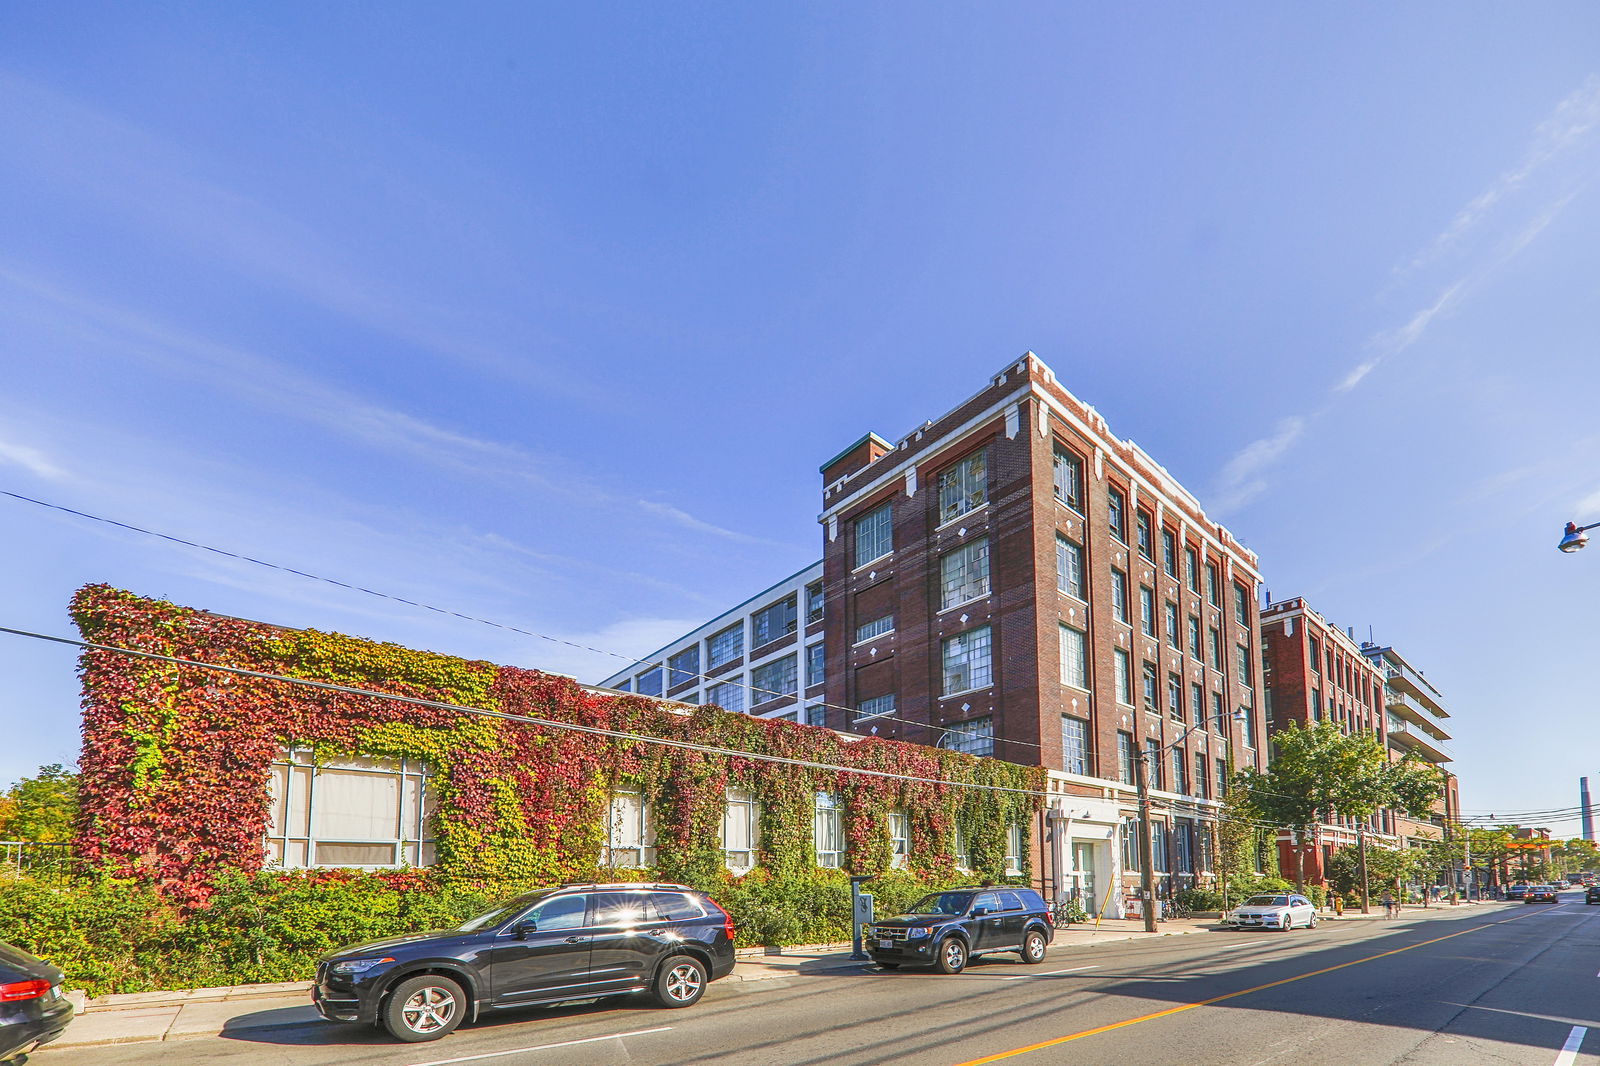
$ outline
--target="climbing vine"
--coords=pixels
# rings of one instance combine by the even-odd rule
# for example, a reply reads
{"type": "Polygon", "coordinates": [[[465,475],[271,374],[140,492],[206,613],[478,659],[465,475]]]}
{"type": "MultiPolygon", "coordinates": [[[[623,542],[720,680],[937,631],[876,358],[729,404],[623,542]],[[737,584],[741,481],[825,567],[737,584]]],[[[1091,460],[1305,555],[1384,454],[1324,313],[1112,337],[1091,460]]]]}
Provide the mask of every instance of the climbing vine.
{"type": "Polygon", "coordinates": [[[672,708],[643,697],[597,694],[561,677],[311,630],[292,630],[208,613],[94,584],[75,595],[72,617],[90,642],[453,704],[796,760],[1024,791],[1003,792],[799,767],[536,725],[91,650],[81,657],[84,741],[78,842],[81,854],[109,873],[150,881],[174,899],[203,900],[223,873],[254,874],[262,868],[270,801],[267,767],[288,747],[310,748],[318,761],[358,754],[419,760],[428,765],[435,799],[436,878],[524,882],[597,878],[613,791],[624,782],[639,789],[653,812],[658,865],[646,873],[710,888],[728,882],[719,838],[727,788],[747,789],[758,802],[760,867],[752,884],[816,878],[812,815],[819,790],[843,797],[848,873],[881,874],[891,867],[889,813],[907,814],[911,832],[908,876],[925,884],[947,883],[956,876],[956,829],[970,844],[975,875],[1004,878],[1007,828],[1034,815],[1043,770],[877,738],[846,740],[830,730],[706,708],[672,708]]]}

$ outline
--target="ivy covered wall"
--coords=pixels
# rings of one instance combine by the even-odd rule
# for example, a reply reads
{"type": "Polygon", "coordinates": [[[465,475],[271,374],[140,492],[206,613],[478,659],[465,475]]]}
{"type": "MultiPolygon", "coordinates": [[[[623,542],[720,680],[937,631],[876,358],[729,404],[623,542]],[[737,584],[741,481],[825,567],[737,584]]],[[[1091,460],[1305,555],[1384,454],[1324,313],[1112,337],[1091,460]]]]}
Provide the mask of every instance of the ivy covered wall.
{"type": "MultiPolygon", "coordinates": [[[[1030,824],[1039,805],[1035,796],[895,780],[718,755],[513,722],[88,649],[81,658],[84,704],[79,852],[106,873],[148,881],[172,899],[202,901],[222,873],[260,871],[269,810],[268,765],[288,746],[310,747],[322,757],[369,755],[424,760],[435,792],[436,877],[498,882],[577,880],[599,877],[610,795],[619,784],[640,789],[653,810],[658,877],[710,888],[730,880],[719,841],[726,788],[748,789],[760,804],[760,868],[748,876],[764,881],[814,878],[813,800],[819,790],[844,798],[848,872],[878,874],[890,867],[889,812],[905,811],[911,820],[910,874],[919,881],[945,884],[957,876],[953,856],[957,826],[971,842],[974,877],[1002,879],[1008,825],[1030,824]]],[[[444,702],[755,753],[926,778],[1043,791],[1044,770],[878,738],[848,742],[826,729],[701,707],[679,715],[644,697],[596,695],[565,678],[311,630],[291,630],[199,611],[95,584],[77,592],[72,614],[86,641],[444,702]]]]}

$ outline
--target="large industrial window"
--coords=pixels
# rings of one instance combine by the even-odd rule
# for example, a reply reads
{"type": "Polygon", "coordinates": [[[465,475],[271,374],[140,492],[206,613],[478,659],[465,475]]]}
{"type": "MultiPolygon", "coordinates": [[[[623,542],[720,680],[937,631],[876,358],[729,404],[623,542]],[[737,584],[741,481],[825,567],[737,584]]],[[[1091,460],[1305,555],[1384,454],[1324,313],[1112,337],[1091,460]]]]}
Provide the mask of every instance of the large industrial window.
{"type": "Polygon", "coordinates": [[[855,566],[861,566],[886,555],[892,550],[892,517],[891,504],[885,503],[855,521],[855,566]]]}
{"type": "Polygon", "coordinates": [[[755,668],[751,673],[752,693],[752,706],[784,696],[793,696],[798,692],[797,657],[792,654],[755,668]]]}
{"type": "Polygon", "coordinates": [[[668,664],[669,668],[669,688],[697,680],[700,670],[700,646],[698,642],[670,657],[668,664]]]}
{"type": "Polygon", "coordinates": [[[708,653],[708,668],[714,668],[739,658],[743,653],[743,624],[742,621],[712,635],[707,641],[708,653]]]}
{"type": "Polygon", "coordinates": [[[706,690],[706,704],[720,707],[728,711],[744,711],[746,703],[746,696],[741,677],[737,676],[731,680],[712,684],[706,690]]]}
{"type": "Polygon", "coordinates": [[[940,473],[939,480],[940,522],[949,522],[987,503],[987,476],[986,453],[981,450],[940,473]]]}
{"type": "Polygon", "coordinates": [[[991,649],[991,632],[987,625],[944,640],[942,649],[943,679],[943,696],[988,687],[992,682],[991,649]]]}
{"type": "Polygon", "coordinates": [[[1056,498],[1081,513],[1083,509],[1082,496],[1083,474],[1083,464],[1081,459],[1075,454],[1058,445],[1055,449],[1053,463],[1054,493],[1056,498]]]}
{"type": "Polygon", "coordinates": [[[987,595],[990,590],[990,573],[989,544],[987,538],[982,538],[946,554],[940,559],[941,587],[941,611],[987,595]]]}
{"type": "Polygon", "coordinates": [[[1085,720],[1070,716],[1062,715],[1063,759],[1063,770],[1068,773],[1088,775],[1090,771],[1089,723],[1085,720]]]}
{"type": "Polygon", "coordinates": [[[1061,679],[1062,683],[1084,690],[1088,690],[1086,639],[1085,632],[1063,624],[1059,628],[1059,643],[1061,662],[1061,679]]]}
{"type": "Polygon", "coordinates": [[[993,755],[994,747],[993,724],[992,715],[955,723],[947,727],[939,745],[947,749],[975,755],[989,757],[993,755]]]}
{"type": "Polygon", "coordinates": [[[426,766],[417,760],[361,757],[326,761],[315,766],[310,749],[294,749],[272,763],[269,773],[270,807],[265,846],[267,864],[293,868],[428,866],[434,862],[434,843],[431,826],[434,804],[426,766]]]}
{"type": "Polygon", "coordinates": [[[1084,560],[1083,547],[1058,534],[1057,539],[1057,582],[1059,590],[1081,600],[1086,599],[1084,572],[1084,560]]]}
{"type": "Polygon", "coordinates": [[[782,637],[796,632],[798,622],[797,611],[797,596],[791,595],[751,615],[751,646],[757,648],[782,637]]]}

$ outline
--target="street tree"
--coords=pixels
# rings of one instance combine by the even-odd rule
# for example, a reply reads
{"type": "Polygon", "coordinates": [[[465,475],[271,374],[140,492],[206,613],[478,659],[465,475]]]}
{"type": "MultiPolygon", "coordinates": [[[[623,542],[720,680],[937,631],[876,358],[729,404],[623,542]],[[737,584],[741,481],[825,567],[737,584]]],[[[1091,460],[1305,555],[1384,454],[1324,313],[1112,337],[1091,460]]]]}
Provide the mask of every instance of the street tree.
{"type": "MultiPolygon", "coordinates": [[[[1291,726],[1273,737],[1276,754],[1267,772],[1245,769],[1236,780],[1248,792],[1250,809],[1263,821],[1290,829],[1303,841],[1319,822],[1339,817],[1365,820],[1383,808],[1397,809],[1417,818],[1426,817],[1443,790],[1443,778],[1438,769],[1410,755],[1393,762],[1376,734],[1365,730],[1347,734],[1329,721],[1307,727],[1291,726]]],[[[1295,846],[1293,876],[1297,888],[1305,888],[1300,847],[1295,846]]]]}
{"type": "Polygon", "coordinates": [[[13,840],[54,843],[72,840],[78,804],[78,775],[61,764],[50,764],[40,768],[36,776],[23,778],[0,796],[0,840],[13,840]]]}

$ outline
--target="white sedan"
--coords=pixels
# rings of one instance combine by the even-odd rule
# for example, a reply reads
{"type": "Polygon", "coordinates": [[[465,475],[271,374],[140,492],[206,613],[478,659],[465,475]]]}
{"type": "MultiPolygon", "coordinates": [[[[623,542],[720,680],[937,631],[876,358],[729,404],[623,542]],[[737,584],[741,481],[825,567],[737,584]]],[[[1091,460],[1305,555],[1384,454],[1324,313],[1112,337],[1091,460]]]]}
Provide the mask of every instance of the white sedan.
{"type": "Polygon", "coordinates": [[[1223,919],[1224,924],[1236,928],[1258,928],[1288,930],[1297,927],[1314,928],[1317,920],[1316,908],[1306,897],[1295,894],[1271,894],[1250,897],[1223,919]]]}

